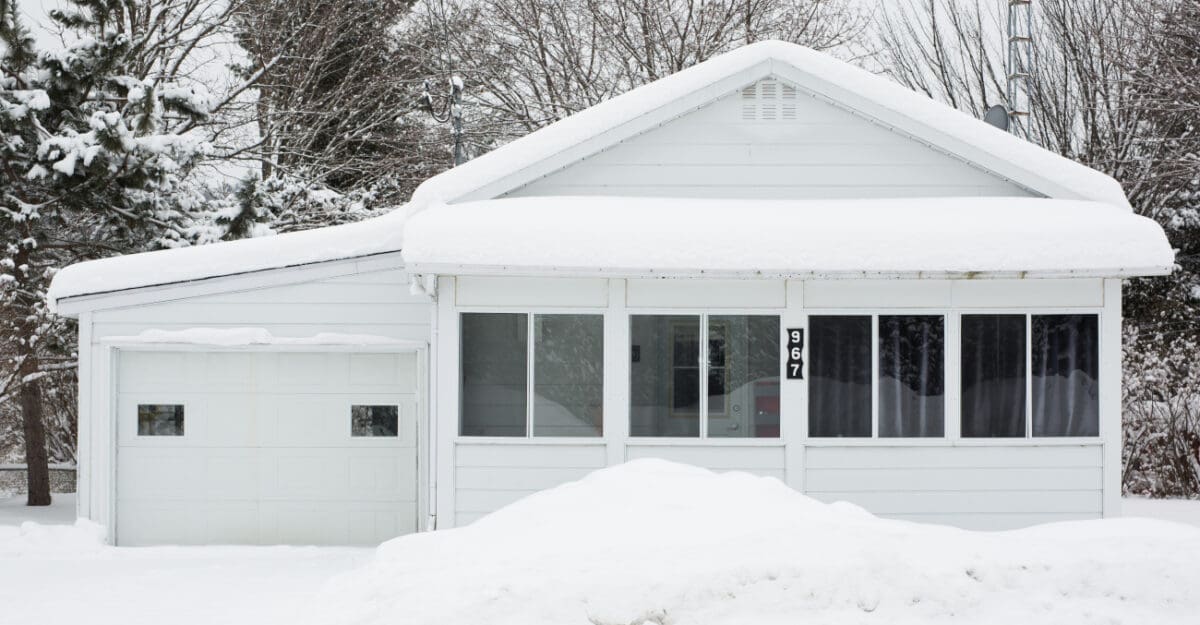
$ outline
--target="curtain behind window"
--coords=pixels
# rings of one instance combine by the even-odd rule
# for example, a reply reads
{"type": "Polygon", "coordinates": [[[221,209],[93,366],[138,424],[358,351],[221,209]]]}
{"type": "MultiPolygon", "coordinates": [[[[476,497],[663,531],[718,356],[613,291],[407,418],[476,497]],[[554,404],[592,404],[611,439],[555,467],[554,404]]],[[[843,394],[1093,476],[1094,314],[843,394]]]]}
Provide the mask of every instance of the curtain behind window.
{"type": "Polygon", "coordinates": [[[1032,366],[1033,436],[1098,436],[1098,318],[1094,315],[1034,315],[1032,319],[1032,366]]]}
{"type": "Polygon", "coordinates": [[[868,437],[872,436],[871,337],[871,316],[811,316],[809,320],[810,345],[809,350],[809,435],[813,437],[868,437]]]}
{"type": "Polygon", "coordinates": [[[962,417],[962,437],[1023,437],[1025,432],[1026,396],[1026,324],[1024,315],[963,315],[962,320],[961,359],[962,417]]]}
{"type": "Polygon", "coordinates": [[[944,324],[942,316],[879,316],[879,437],[941,437],[944,433],[944,324]]]}

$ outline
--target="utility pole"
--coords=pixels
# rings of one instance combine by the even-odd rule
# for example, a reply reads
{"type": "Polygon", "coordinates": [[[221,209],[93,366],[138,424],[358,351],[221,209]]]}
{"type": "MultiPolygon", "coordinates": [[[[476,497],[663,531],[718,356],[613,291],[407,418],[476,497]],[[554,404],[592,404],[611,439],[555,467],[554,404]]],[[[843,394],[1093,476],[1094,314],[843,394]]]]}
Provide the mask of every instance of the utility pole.
{"type": "Polygon", "coordinates": [[[464,88],[464,82],[460,76],[452,75],[449,81],[449,94],[446,98],[445,105],[440,111],[436,109],[429,80],[424,80],[421,98],[422,108],[432,116],[434,120],[440,123],[450,122],[453,139],[453,153],[454,167],[467,162],[465,147],[463,143],[463,117],[462,96],[464,88]]]}
{"type": "Polygon", "coordinates": [[[1007,59],[1006,64],[1009,129],[1014,135],[1030,140],[1030,85],[1033,63],[1032,0],[1008,0],[1007,23],[1007,59]]]}

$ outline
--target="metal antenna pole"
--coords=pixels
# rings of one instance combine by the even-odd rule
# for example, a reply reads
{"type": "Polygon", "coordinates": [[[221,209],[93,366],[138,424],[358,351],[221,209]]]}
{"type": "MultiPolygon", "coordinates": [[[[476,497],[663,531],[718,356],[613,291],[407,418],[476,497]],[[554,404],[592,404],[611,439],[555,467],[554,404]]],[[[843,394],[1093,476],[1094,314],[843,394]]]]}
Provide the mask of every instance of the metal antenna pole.
{"type": "Polygon", "coordinates": [[[1032,0],[1008,0],[1007,23],[1007,96],[1009,111],[1009,129],[1014,135],[1030,140],[1030,84],[1033,60],[1032,0]]]}

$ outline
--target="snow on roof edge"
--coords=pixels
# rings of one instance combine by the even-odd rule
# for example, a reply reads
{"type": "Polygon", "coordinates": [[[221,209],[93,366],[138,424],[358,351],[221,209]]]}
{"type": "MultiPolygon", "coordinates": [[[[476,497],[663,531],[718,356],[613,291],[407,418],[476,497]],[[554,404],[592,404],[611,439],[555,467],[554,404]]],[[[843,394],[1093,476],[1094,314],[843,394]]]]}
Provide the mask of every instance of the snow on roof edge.
{"type": "Polygon", "coordinates": [[[897,198],[790,200],[639,198],[617,196],[503,198],[437,206],[410,218],[402,259],[411,273],[504,273],[508,275],[561,275],[626,277],[767,278],[791,277],[876,278],[1124,277],[1170,273],[1175,254],[1158,223],[1118,207],[1092,201],[1001,197],[897,198]],[[508,220],[537,224],[537,228],[504,229],[508,220]]]}
{"type": "Polygon", "coordinates": [[[55,275],[47,292],[46,299],[51,311],[57,312],[59,302],[75,297],[109,295],[133,289],[148,288],[274,270],[381,255],[401,251],[406,214],[402,206],[386,214],[358,222],[262,237],[110,257],[73,264],[62,269],[55,275]]]}
{"type": "Polygon", "coordinates": [[[1028,176],[1064,187],[1079,197],[1129,209],[1129,202],[1120,184],[1110,176],[993,127],[979,119],[906,88],[897,83],[824,53],[794,43],[774,40],[750,44],[606,100],[524,136],[423,182],[415,191],[407,209],[412,213],[439,203],[449,203],[547,159],[582,142],[667,105],[727,77],[765,62],[783,62],[816,81],[847,91],[872,102],[933,132],[944,134],[1021,170],[1028,176]]]}

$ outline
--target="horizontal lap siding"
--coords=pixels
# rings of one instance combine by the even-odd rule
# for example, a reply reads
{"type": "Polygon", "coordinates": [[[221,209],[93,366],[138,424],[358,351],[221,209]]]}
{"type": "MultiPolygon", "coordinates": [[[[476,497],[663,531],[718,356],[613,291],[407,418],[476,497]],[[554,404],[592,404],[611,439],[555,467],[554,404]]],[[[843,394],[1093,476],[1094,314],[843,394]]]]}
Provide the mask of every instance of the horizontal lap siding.
{"type": "Polygon", "coordinates": [[[785,199],[951,196],[1029,196],[1030,192],[1002,178],[837,107],[801,93],[794,101],[794,119],[744,118],[744,101],[739,91],[509,192],[510,196],[578,195],[624,195],[694,197],[744,197],[785,199]]]}
{"type": "Polygon", "coordinates": [[[626,460],[654,458],[694,465],[719,472],[734,471],[743,471],[758,475],[773,477],[783,480],[785,476],[784,448],[780,446],[685,445],[648,445],[628,445],[626,449],[626,460]]]}
{"type": "Polygon", "coordinates": [[[222,294],[200,296],[156,304],[95,312],[94,341],[110,336],[133,336],[147,329],[178,330],[196,327],[263,327],[280,337],[303,337],[323,333],[362,334],[417,341],[429,341],[430,304],[427,297],[410,294],[407,277],[402,271],[393,270],[222,294]]]}
{"type": "Polygon", "coordinates": [[[809,447],[805,454],[805,493],[824,501],[850,501],[882,516],[918,521],[948,523],[976,529],[1003,529],[1045,522],[1100,517],[1102,510],[1102,459],[1100,446],[832,447],[809,447]]]}
{"type": "Polygon", "coordinates": [[[461,441],[455,445],[455,506],[456,524],[461,526],[535,492],[580,479],[593,471],[604,467],[606,463],[606,448],[602,442],[562,445],[493,443],[461,441]]]}

